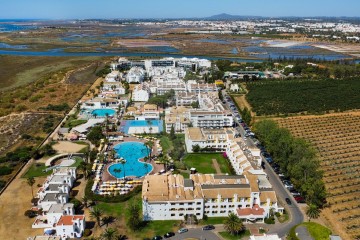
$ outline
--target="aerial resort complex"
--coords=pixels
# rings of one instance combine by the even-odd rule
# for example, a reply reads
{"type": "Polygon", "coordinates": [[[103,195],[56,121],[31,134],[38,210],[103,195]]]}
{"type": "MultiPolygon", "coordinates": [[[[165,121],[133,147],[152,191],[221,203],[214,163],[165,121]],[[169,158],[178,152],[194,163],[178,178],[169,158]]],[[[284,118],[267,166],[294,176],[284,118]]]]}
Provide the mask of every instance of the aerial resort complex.
{"type": "Polygon", "coordinates": [[[117,1],[35,1],[15,0],[1,2],[0,26],[0,240],[163,240],[360,240],[360,1],[351,0],[341,1],[310,0],[294,1],[236,1],[184,0],[180,2],[159,0],[117,1]],[[205,16],[218,10],[246,14],[242,16],[226,14],[205,16]]]}
{"type": "MultiPolygon", "coordinates": [[[[248,145],[235,126],[241,119],[237,112],[233,114],[222,93],[223,83],[207,83],[187,78],[194,70],[204,75],[213,68],[211,62],[204,59],[170,58],[134,61],[121,58],[109,65],[108,72],[97,86],[78,102],[65,121],[69,119],[78,124],[69,127],[62,123],[54,134],[54,139],[60,143],[70,143],[83,142],[94,148],[89,152],[60,154],[47,160],[48,171],[54,171],[39,188],[37,200],[31,211],[41,211],[33,223],[32,228],[42,228],[45,235],[58,236],[62,239],[82,237],[89,234],[86,224],[87,220],[86,214],[77,214],[79,206],[74,207],[77,202],[70,199],[74,182],[78,179],[77,168],[72,168],[72,157],[76,156],[83,162],[76,165],[83,166],[81,172],[87,179],[84,197],[94,201],[125,201],[133,196],[140,194],[142,212],[140,217],[142,222],[192,219],[198,220],[216,217],[226,217],[233,214],[246,224],[263,223],[275,214],[284,214],[284,208],[280,205],[267,175],[262,169],[260,150],[254,145],[248,145]],[[207,164],[214,167],[216,171],[211,173],[198,168],[197,155],[201,152],[205,157],[214,155],[207,164]],[[185,161],[189,155],[193,163],[185,161]],[[227,165],[226,170],[222,170],[221,164],[227,165]]],[[[89,214],[94,217],[95,204],[89,214]]],[[[253,134],[248,131],[246,135],[253,134]]]]}

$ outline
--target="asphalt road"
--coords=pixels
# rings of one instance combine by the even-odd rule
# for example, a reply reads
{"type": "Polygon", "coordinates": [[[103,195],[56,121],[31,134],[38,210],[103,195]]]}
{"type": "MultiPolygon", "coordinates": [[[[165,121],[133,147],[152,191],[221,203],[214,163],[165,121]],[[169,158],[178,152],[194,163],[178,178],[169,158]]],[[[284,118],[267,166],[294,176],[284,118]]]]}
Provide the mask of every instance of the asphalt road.
{"type": "Polygon", "coordinates": [[[181,240],[189,238],[195,238],[201,240],[222,240],[212,231],[204,231],[200,228],[195,228],[193,229],[189,229],[189,231],[185,233],[179,234],[178,232],[174,237],[168,238],[171,240],[181,240]]]}
{"type": "MultiPolygon", "coordinates": [[[[268,225],[269,229],[269,233],[275,233],[279,235],[279,237],[284,237],[290,230],[294,226],[303,222],[304,220],[304,216],[299,207],[298,203],[294,199],[290,192],[286,189],[276,173],[273,170],[269,163],[265,160],[262,155],[262,161],[265,162],[265,168],[264,170],[267,175],[270,182],[277,195],[278,201],[285,209],[290,216],[290,220],[284,224],[268,225]],[[285,198],[290,198],[293,204],[289,205],[285,202],[285,198]]],[[[245,136],[246,132],[239,122],[235,120],[238,126],[236,128],[243,138],[245,136]]],[[[251,137],[247,137],[245,141],[246,145],[250,147],[255,145],[254,141],[251,137]]],[[[227,95],[224,91],[223,93],[224,97],[227,95]]],[[[229,106],[228,102],[226,106],[229,106]]],[[[248,158],[248,154],[244,154],[247,156],[248,158]]]]}

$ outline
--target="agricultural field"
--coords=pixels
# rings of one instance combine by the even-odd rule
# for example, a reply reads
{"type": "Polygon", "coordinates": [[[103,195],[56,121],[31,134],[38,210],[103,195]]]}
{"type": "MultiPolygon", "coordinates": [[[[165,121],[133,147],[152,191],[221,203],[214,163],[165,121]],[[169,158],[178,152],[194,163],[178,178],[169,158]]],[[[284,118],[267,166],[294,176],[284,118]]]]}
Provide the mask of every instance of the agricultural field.
{"type": "Polygon", "coordinates": [[[339,80],[331,79],[326,80],[280,80],[252,82],[246,83],[246,87],[248,91],[246,98],[256,115],[272,115],[293,114],[304,113],[308,114],[334,112],[356,109],[360,109],[360,83],[359,79],[343,79],[339,80]]]}
{"type": "Polygon", "coordinates": [[[360,142],[360,112],[350,112],[348,113],[329,114],[321,116],[307,116],[283,118],[279,118],[275,119],[281,127],[289,129],[293,136],[306,139],[311,142],[318,151],[321,167],[324,173],[323,178],[327,191],[327,202],[329,206],[322,211],[325,219],[329,221],[333,229],[340,233],[344,239],[356,239],[360,238],[360,142]]]}

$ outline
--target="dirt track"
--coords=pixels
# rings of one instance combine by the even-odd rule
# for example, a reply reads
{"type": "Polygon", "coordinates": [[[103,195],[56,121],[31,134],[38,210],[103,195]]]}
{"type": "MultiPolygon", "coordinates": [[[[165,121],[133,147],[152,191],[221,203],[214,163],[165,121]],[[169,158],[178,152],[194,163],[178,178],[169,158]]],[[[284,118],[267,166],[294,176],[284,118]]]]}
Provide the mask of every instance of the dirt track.
{"type": "MultiPolygon", "coordinates": [[[[4,193],[0,197],[0,214],[2,218],[0,222],[0,239],[12,240],[16,240],[25,239],[30,236],[34,236],[43,233],[43,229],[32,229],[31,226],[35,218],[30,219],[23,215],[25,211],[31,208],[31,198],[32,198],[30,186],[26,183],[26,179],[20,178],[26,171],[31,164],[30,161],[28,164],[14,180],[8,187],[4,193]]],[[[36,185],[43,182],[45,178],[36,178],[36,182],[33,187],[34,191],[34,196],[37,189],[36,185]]]]}

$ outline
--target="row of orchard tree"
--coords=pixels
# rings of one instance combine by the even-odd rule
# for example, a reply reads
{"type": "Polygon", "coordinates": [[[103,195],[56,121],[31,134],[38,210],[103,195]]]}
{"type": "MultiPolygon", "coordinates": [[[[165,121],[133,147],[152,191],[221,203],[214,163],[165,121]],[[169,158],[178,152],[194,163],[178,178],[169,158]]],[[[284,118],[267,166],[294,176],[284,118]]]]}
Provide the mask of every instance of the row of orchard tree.
{"type": "Polygon", "coordinates": [[[359,79],[353,78],[352,79],[334,80],[336,79],[316,80],[303,80],[299,79],[293,80],[271,80],[259,82],[251,82],[247,83],[247,88],[249,91],[246,97],[252,107],[252,110],[258,115],[268,115],[287,114],[304,112],[311,113],[324,113],[328,111],[343,111],[355,109],[360,109],[360,83],[359,79]]]}
{"type": "Polygon", "coordinates": [[[260,141],[265,145],[267,150],[273,157],[275,162],[278,163],[285,176],[289,177],[297,190],[306,197],[307,204],[317,206],[318,208],[322,207],[325,201],[326,191],[322,178],[322,173],[319,162],[316,156],[316,152],[305,140],[293,137],[287,129],[281,128],[277,125],[277,123],[271,120],[264,120],[254,124],[254,130],[260,141]]]}

